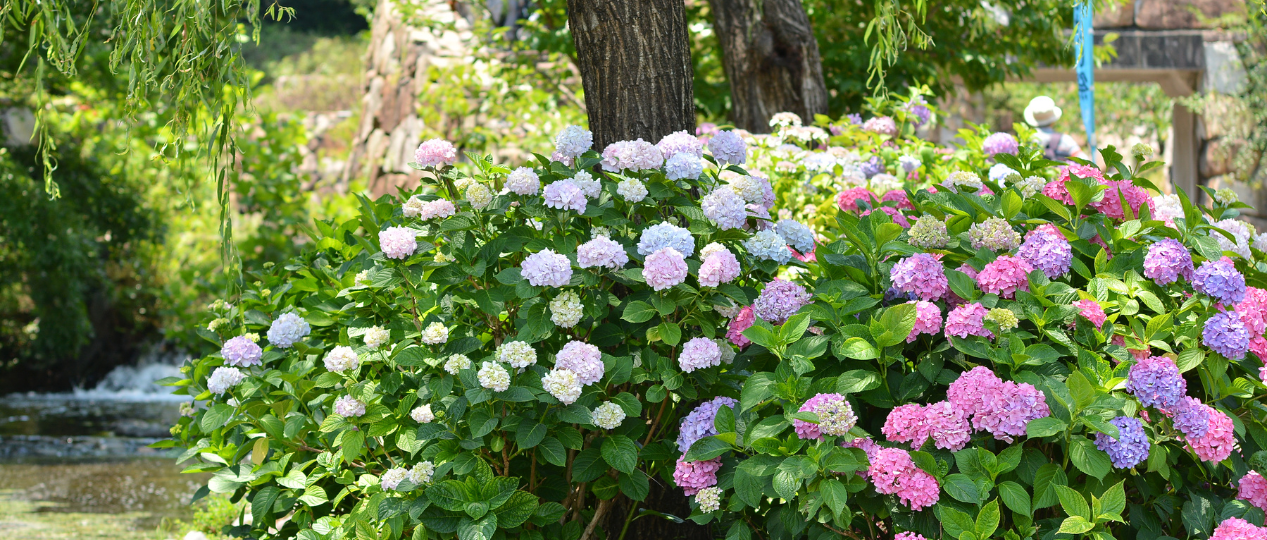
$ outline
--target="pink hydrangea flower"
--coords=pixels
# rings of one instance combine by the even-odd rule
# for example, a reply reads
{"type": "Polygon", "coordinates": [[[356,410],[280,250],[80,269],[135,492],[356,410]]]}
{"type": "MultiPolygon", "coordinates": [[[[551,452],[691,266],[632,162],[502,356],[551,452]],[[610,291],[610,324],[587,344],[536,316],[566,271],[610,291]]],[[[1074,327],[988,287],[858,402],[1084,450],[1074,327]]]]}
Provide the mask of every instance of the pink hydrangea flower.
{"type": "Polygon", "coordinates": [[[927,439],[929,435],[925,420],[923,406],[918,404],[905,404],[894,408],[890,412],[881,431],[889,441],[901,443],[910,443],[912,449],[919,449],[927,439]]]}
{"type": "Polygon", "coordinates": [[[1250,470],[1239,482],[1237,498],[1245,500],[1254,506],[1267,511],[1267,480],[1256,471],[1250,470]]]}
{"type": "Polygon", "coordinates": [[[1102,184],[1106,183],[1103,172],[1096,168],[1091,166],[1077,165],[1070,165],[1061,169],[1061,173],[1058,179],[1048,183],[1043,190],[1044,195],[1060,201],[1065,204],[1072,205],[1073,201],[1066,188],[1065,183],[1070,180],[1070,173],[1085,179],[1092,179],[1102,184]]]}
{"type": "Polygon", "coordinates": [[[973,418],[973,426],[978,429],[990,432],[996,439],[1011,442],[1013,438],[1026,435],[1026,427],[1030,421],[1049,416],[1050,412],[1043,393],[1028,383],[1016,383],[1012,381],[1005,381],[990,395],[984,401],[984,410],[978,412],[973,418]]]}
{"type": "Polygon", "coordinates": [[[740,264],[734,254],[727,249],[723,248],[705,256],[698,272],[699,283],[703,287],[716,287],[723,283],[727,283],[735,279],[740,275],[741,269],[740,264]]]}
{"type": "Polygon", "coordinates": [[[926,334],[935,335],[941,331],[942,319],[940,308],[935,304],[921,300],[907,303],[914,303],[916,307],[916,322],[911,332],[906,341],[909,343],[915,341],[919,334],[926,334]]]}
{"type": "Polygon", "coordinates": [[[881,202],[897,202],[896,208],[900,210],[915,210],[914,206],[908,198],[906,192],[902,190],[893,190],[885,193],[881,198],[881,202]]]}
{"type": "Polygon", "coordinates": [[[670,288],[684,282],[688,273],[688,268],[682,254],[674,248],[664,247],[647,256],[644,265],[643,276],[646,281],[654,290],[659,291],[670,288]]]}
{"type": "Polygon", "coordinates": [[[1134,218],[1139,218],[1142,206],[1148,206],[1150,216],[1155,213],[1155,206],[1153,200],[1145,189],[1135,186],[1128,180],[1120,181],[1101,181],[1106,185],[1103,200],[1091,203],[1092,207],[1111,219],[1121,220],[1126,219],[1123,201],[1130,207],[1134,218]]]}
{"type": "Polygon", "coordinates": [[[1023,259],[1007,255],[1003,255],[986,265],[976,277],[977,284],[984,293],[998,294],[1001,298],[1013,299],[1017,290],[1028,291],[1028,275],[1034,267],[1023,259]]]}
{"type": "Polygon", "coordinates": [[[992,397],[1003,383],[990,369],[983,366],[978,366],[961,374],[958,379],[950,384],[947,393],[948,400],[967,415],[971,416],[986,410],[986,401],[992,397]]]}
{"type": "Polygon", "coordinates": [[[863,187],[857,187],[843,190],[837,197],[837,205],[842,211],[855,212],[860,211],[856,200],[862,200],[874,205],[874,197],[869,190],[863,187]]]}
{"type": "Polygon", "coordinates": [[[948,281],[941,263],[934,256],[924,253],[919,253],[896,262],[890,271],[890,275],[893,287],[902,292],[913,293],[922,300],[931,301],[939,299],[949,290],[948,281]]]}
{"type": "Polygon", "coordinates": [[[1235,434],[1233,428],[1233,421],[1224,413],[1202,403],[1201,407],[1207,408],[1207,412],[1210,419],[1209,428],[1203,437],[1188,440],[1189,448],[1202,460],[1215,463],[1220,462],[1228,458],[1235,446],[1235,434]]]}
{"type": "Polygon", "coordinates": [[[451,201],[444,199],[437,199],[422,204],[419,215],[420,220],[429,220],[437,218],[445,218],[453,216],[456,211],[455,205],[451,201]]]}
{"type": "MultiPolygon", "coordinates": [[[[1267,360],[1267,337],[1259,336],[1250,340],[1249,349],[1252,352],[1261,360],[1267,360]]],[[[1262,374],[1267,371],[1267,366],[1264,366],[1260,372],[1260,380],[1267,380],[1262,374]]]]}
{"type": "Polygon", "coordinates": [[[226,361],[226,365],[238,367],[249,367],[261,364],[262,350],[259,345],[250,339],[244,336],[237,336],[226,341],[223,345],[221,351],[222,356],[226,361]]]}
{"type": "Polygon", "coordinates": [[[1102,327],[1106,319],[1106,315],[1099,303],[1094,300],[1086,299],[1073,302],[1072,305],[1080,309],[1079,315],[1085,318],[1095,325],[1097,329],[1102,327]]]}
{"type": "Polygon", "coordinates": [[[563,287],[569,285],[573,272],[568,258],[549,249],[546,249],[528,256],[521,264],[521,274],[532,286],[563,287]]]}
{"type": "Polygon", "coordinates": [[[1256,526],[1240,518],[1231,517],[1225,520],[1216,528],[1210,538],[1210,540],[1262,540],[1267,539],[1267,529],[1256,526]]]}
{"type": "Polygon", "coordinates": [[[984,318],[987,313],[986,308],[979,303],[971,303],[956,307],[946,316],[944,333],[948,337],[958,337],[965,338],[969,336],[980,336],[993,339],[993,334],[984,327],[984,318]]]}
{"type": "Polygon", "coordinates": [[[404,227],[394,226],[380,231],[379,236],[380,247],[385,255],[389,258],[402,260],[408,258],[417,250],[416,233],[414,230],[404,227]]]}
{"type": "Polygon", "coordinates": [[[752,342],[743,335],[743,332],[754,324],[755,320],[755,315],[751,306],[746,306],[730,321],[726,335],[727,339],[740,348],[744,348],[752,342]]]}
{"type": "Polygon", "coordinates": [[[623,246],[606,236],[599,236],[577,247],[577,255],[578,267],[583,268],[600,267],[614,270],[622,267],[629,262],[629,258],[623,246]]]}
{"type": "Polygon", "coordinates": [[[871,464],[867,472],[874,485],[877,492],[883,494],[896,494],[902,503],[917,511],[936,503],[939,497],[939,486],[933,476],[915,466],[908,452],[899,449],[883,448],[876,451],[871,459],[871,464]]]}
{"type": "Polygon", "coordinates": [[[901,532],[895,535],[895,540],[928,540],[923,536],[914,532],[907,531],[905,532],[901,532]]]}
{"type": "Polygon", "coordinates": [[[683,489],[685,495],[690,496],[705,488],[713,486],[717,484],[716,472],[721,468],[721,457],[705,461],[688,462],[683,460],[678,460],[673,477],[676,484],[683,489]]]}
{"type": "Polygon", "coordinates": [[[452,144],[447,141],[440,139],[432,139],[422,142],[415,152],[415,160],[419,166],[424,168],[437,167],[444,165],[452,165],[456,162],[457,156],[456,150],[452,144]]]}
{"type": "Polygon", "coordinates": [[[664,163],[664,156],[656,146],[639,138],[634,141],[618,141],[607,146],[602,153],[602,166],[604,170],[611,172],[618,172],[622,170],[638,171],[658,168],[664,163]]]}
{"type": "Polygon", "coordinates": [[[1246,290],[1243,300],[1235,306],[1235,310],[1240,316],[1241,321],[1252,336],[1262,336],[1267,329],[1267,290],[1249,286],[1246,290]]]}
{"type": "Polygon", "coordinates": [[[580,213],[585,211],[587,200],[582,189],[570,179],[563,179],[551,183],[545,187],[543,194],[545,206],[556,209],[574,211],[580,213]]]}

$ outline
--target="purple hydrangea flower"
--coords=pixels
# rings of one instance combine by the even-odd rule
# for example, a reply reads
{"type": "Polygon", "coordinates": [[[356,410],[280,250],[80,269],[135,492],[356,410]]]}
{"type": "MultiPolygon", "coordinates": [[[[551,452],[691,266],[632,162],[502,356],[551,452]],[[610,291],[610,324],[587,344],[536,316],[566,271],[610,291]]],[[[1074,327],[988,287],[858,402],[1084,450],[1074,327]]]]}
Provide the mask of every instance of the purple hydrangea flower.
{"type": "Polygon", "coordinates": [[[1013,437],[1025,436],[1028,422],[1049,416],[1050,412],[1043,393],[1030,384],[1007,381],[996,387],[995,391],[983,401],[983,409],[973,417],[973,425],[978,429],[990,432],[996,439],[1011,442],[1013,437]]]}
{"type": "Polygon", "coordinates": [[[741,165],[745,163],[747,153],[746,144],[738,134],[730,130],[718,132],[709,140],[708,147],[719,164],[724,165],[728,164],[741,165]]]}
{"type": "Polygon", "coordinates": [[[225,360],[227,365],[239,367],[248,367],[261,364],[262,350],[255,342],[244,336],[237,336],[226,341],[222,346],[221,353],[225,360]]]}
{"type": "Polygon", "coordinates": [[[572,276],[571,264],[568,258],[549,249],[546,249],[528,256],[521,264],[521,275],[533,286],[563,287],[568,285],[572,276]]]}
{"type": "Polygon", "coordinates": [[[1019,147],[1018,141],[1010,134],[1001,132],[996,132],[988,136],[982,143],[982,150],[989,156],[993,156],[1000,153],[1012,154],[1013,155],[1017,154],[1019,147]]]}
{"type": "Polygon", "coordinates": [[[1224,257],[1216,261],[1206,261],[1195,272],[1192,280],[1194,289],[1213,298],[1226,305],[1231,305],[1241,302],[1245,296],[1246,286],[1244,276],[1236,270],[1234,264],[1230,258],[1224,257]]]}
{"type": "Polygon", "coordinates": [[[1125,416],[1119,416],[1110,420],[1109,423],[1117,427],[1120,435],[1115,439],[1103,433],[1097,433],[1095,441],[1096,447],[1108,454],[1115,468],[1124,469],[1129,469],[1145,461],[1149,454],[1150,443],[1144,431],[1142,423],[1139,419],[1125,416]]]}
{"type": "Polygon", "coordinates": [[[861,164],[861,170],[865,176],[869,179],[874,176],[885,172],[885,167],[882,159],[878,156],[872,156],[871,158],[861,164]]]}
{"type": "Polygon", "coordinates": [[[715,341],[707,338],[699,337],[692,339],[685,343],[679,356],[679,365],[683,372],[689,373],[697,370],[720,365],[722,354],[720,347],[715,341]]]}
{"type": "Polygon", "coordinates": [[[864,124],[860,113],[851,113],[846,116],[850,123],[855,126],[864,124]]]}
{"type": "Polygon", "coordinates": [[[1069,272],[1072,261],[1072,253],[1070,243],[1061,235],[1041,230],[1037,230],[1029,234],[1019,249],[1016,255],[1042,271],[1050,279],[1054,279],[1069,272]]]}
{"type": "Polygon", "coordinates": [[[1144,276],[1163,286],[1177,281],[1179,277],[1191,280],[1194,274],[1194,267],[1191,255],[1188,249],[1175,239],[1166,238],[1149,246],[1144,263],[1144,276]]]}
{"type": "Polygon", "coordinates": [[[738,400],[729,397],[719,396],[709,401],[703,402],[684,418],[681,424],[676,444],[679,451],[685,454],[694,443],[700,439],[717,434],[714,424],[714,419],[719,409],[724,406],[733,407],[738,406],[738,400]]]}
{"type": "Polygon", "coordinates": [[[1250,334],[1236,312],[1218,312],[1206,320],[1202,335],[1202,343],[1229,359],[1236,360],[1242,359],[1249,348],[1250,334]]]}
{"type": "Polygon", "coordinates": [[[1177,366],[1170,358],[1154,356],[1141,360],[1130,368],[1125,387],[1127,391],[1135,395],[1142,405],[1166,409],[1175,407],[1186,392],[1186,381],[1180,376],[1177,366]]]}
{"type": "Polygon", "coordinates": [[[543,195],[545,206],[556,209],[569,210],[581,213],[585,211],[587,200],[581,188],[571,179],[563,179],[551,183],[545,187],[543,195]]]}
{"type": "Polygon", "coordinates": [[[1210,418],[1208,412],[1201,401],[1192,397],[1184,396],[1173,409],[1161,411],[1172,416],[1173,426],[1190,439],[1201,439],[1209,429],[1210,418]]]}
{"type": "Polygon", "coordinates": [[[794,429],[800,439],[821,439],[824,434],[835,436],[843,436],[856,424],[857,418],[849,402],[840,394],[819,393],[808,400],[799,408],[799,412],[812,412],[819,416],[820,422],[817,424],[797,419],[793,420],[794,429]]]}
{"type": "Polygon", "coordinates": [[[781,324],[793,315],[803,306],[809,302],[811,297],[804,287],[796,283],[777,278],[767,284],[753,304],[754,313],[760,318],[773,324],[781,324]]]}
{"type": "Polygon", "coordinates": [[[894,287],[903,292],[913,292],[921,299],[927,301],[934,301],[942,297],[948,289],[948,280],[945,275],[944,268],[941,263],[930,254],[920,253],[901,260],[892,267],[890,275],[894,287]]]}
{"type": "Polygon", "coordinates": [[[979,303],[971,303],[955,307],[947,316],[945,321],[944,332],[947,337],[957,337],[966,338],[970,336],[979,336],[992,339],[994,334],[984,327],[984,319],[987,313],[987,309],[979,303]]]}

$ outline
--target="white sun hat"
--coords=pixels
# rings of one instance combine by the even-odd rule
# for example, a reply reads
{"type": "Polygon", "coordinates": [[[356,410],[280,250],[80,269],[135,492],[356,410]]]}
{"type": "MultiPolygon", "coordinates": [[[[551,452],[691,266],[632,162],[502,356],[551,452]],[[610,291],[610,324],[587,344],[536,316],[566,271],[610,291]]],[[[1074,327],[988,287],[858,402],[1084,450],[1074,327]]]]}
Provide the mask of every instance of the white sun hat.
{"type": "Polygon", "coordinates": [[[1044,127],[1052,124],[1059,120],[1062,115],[1062,111],[1049,96],[1039,96],[1032,99],[1024,111],[1024,117],[1028,125],[1035,127],[1044,127]]]}

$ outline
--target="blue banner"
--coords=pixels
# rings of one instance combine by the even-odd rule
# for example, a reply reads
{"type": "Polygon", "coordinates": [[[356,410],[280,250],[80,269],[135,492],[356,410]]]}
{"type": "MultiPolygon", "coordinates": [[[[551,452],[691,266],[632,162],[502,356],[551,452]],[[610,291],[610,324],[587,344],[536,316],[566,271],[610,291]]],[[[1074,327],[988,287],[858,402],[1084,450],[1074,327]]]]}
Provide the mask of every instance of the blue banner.
{"type": "Polygon", "coordinates": [[[1096,149],[1095,134],[1094,86],[1094,70],[1095,66],[1094,55],[1093,18],[1092,0],[1085,0],[1074,7],[1074,44],[1077,55],[1076,71],[1078,84],[1081,114],[1089,149],[1088,156],[1093,160],[1096,149]]]}

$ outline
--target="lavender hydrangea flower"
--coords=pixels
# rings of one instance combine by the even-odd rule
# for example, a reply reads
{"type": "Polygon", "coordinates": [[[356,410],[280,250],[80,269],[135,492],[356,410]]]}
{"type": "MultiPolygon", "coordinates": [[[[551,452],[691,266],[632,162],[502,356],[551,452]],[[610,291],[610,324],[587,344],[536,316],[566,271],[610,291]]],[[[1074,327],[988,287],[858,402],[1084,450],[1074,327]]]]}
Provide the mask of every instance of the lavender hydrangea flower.
{"type": "Polygon", "coordinates": [[[721,365],[722,351],[717,343],[707,338],[698,337],[690,340],[684,344],[678,359],[679,365],[683,372],[690,373],[697,370],[721,365]]]}
{"type": "Polygon", "coordinates": [[[672,247],[665,247],[647,256],[644,263],[643,275],[645,280],[654,290],[659,291],[673,287],[684,282],[688,274],[688,267],[682,254],[672,247]]]}
{"type": "Polygon", "coordinates": [[[1072,251],[1069,242],[1061,235],[1044,230],[1036,230],[1029,234],[1017,252],[1019,257],[1040,270],[1050,279],[1054,279],[1069,272],[1072,262],[1072,251]]]}
{"type": "Polygon", "coordinates": [[[556,354],[555,368],[569,370],[576,374],[578,381],[583,385],[595,384],[600,381],[605,372],[605,366],[601,359],[602,353],[596,346],[578,341],[570,341],[556,354]]]}
{"type": "Polygon", "coordinates": [[[777,278],[767,284],[753,304],[754,313],[761,319],[774,324],[781,324],[793,315],[802,307],[809,302],[811,297],[804,287],[796,283],[777,278]]]}
{"type": "Polygon", "coordinates": [[[581,214],[585,211],[587,200],[583,191],[570,179],[563,179],[551,183],[545,187],[543,195],[545,206],[556,209],[574,211],[581,214]]]}
{"type": "Polygon", "coordinates": [[[578,157],[591,148],[593,140],[592,132],[579,126],[572,125],[568,125],[559,132],[555,138],[556,150],[558,153],[569,158],[574,158],[578,157]]]}
{"type": "Polygon", "coordinates": [[[238,367],[249,367],[261,364],[262,350],[254,341],[244,336],[237,336],[226,341],[222,346],[221,353],[225,360],[227,365],[238,367]]]}
{"type": "Polygon", "coordinates": [[[1122,469],[1129,469],[1145,461],[1149,454],[1150,443],[1144,431],[1142,423],[1139,419],[1125,416],[1119,416],[1110,420],[1109,423],[1117,427],[1120,435],[1115,439],[1103,433],[1097,433],[1095,440],[1096,447],[1108,454],[1115,468],[1122,469]]]}
{"type": "Polygon", "coordinates": [[[521,274],[533,286],[563,287],[568,285],[573,273],[568,258],[549,249],[546,249],[528,256],[521,264],[521,274]]]}
{"type": "Polygon", "coordinates": [[[874,176],[885,172],[885,168],[884,163],[879,156],[872,156],[871,158],[861,164],[861,172],[869,179],[874,176]]]}
{"type": "Polygon", "coordinates": [[[894,287],[900,291],[914,293],[921,299],[927,301],[934,301],[942,297],[948,289],[948,282],[942,264],[931,255],[920,253],[901,260],[892,267],[890,275],[894,287]]]}
{"type": "Polygon", "coordinates": [[[693,238],[688,230],[668,223],[658,223],[644,230],[640,236],[637,251],[639,255],[646,256],[667,247],[673,248],[684,257],[690,257],[695,251],[693,238]]]}
{"type": "Polygon", "coordinates": [[[1186,392],[1186,382],[1180,375],[1177,367],[1173,361],[1166,357],[1158,357],[1154,356],[1141,360],[1129,369],[1125,389],[1135,395],[1142,405],[1166,409],[1175,407],[1186,392]]]}
{"type": "Polygon", "coordinates": [[[699,405],[686,416],[681,423],[676,445],[679,451],[685,454],[696,441],[709,436],[718,435],[713,422],[720,407],[734,407],[738,404],[738,400],[728,397],[720,396],[708,401],[704,402],[699,405]]]}
{"type": "Polygon", "coordinates": [[[703,171],[703,161],[698,157],[691,153],[679,152],[671,156],[665,163],[665,171],[666,177],[670,180],[697,179],[703,171]]]}
{"type": "Polygon", "coordinates": [[[747,216],[746,204],[744,199],[728,186],[721,186],[702,198],[700,203],[705,216],[716,225],[719,230],[737,229],[743,227],[746,222],[747,216]]]}
{"type": "Polygon", "coordinates": [[[779,264],[784,264],[791,259],[792,253],[782,238],[772,230],[767,229],[761,231],[744,241],[743,246],[751,255],[761,260],[773,260],[779,264]]]}
{"type": "Polygon", "coordinates": [[[996,392],[983,402],[984,408],[973,419],[973,427],[990,432],[996,439],[1011,442],[1013,437],[1025,436],[1028,422],[1049,416],[1050,412],[1043,393],[1030,384],[1007,381],[996,387],[996,392]]]}
{"type": "Polygon", "coordinates": [[[1144,276],[1155,281],[1159,285],[1164,286],[1177,281],[1179,277],[1191,280],[1194,276],[1194,267],[1191,255],[1188,249],[1175,239],[1165,238],[1149,246],[1144,262],[1144,276]]]}
{"type": "Polygon", "coordinates": [[[1202,343],[1208,347],[1229,359],[1236,360],[1242,359],[1249,348],[1250,334],[1236,312],[1220,312],[1211,316],[1205,323],[1202,335],[1202,343]]]}
{"type": "Polygon", "coordinates": [[[1003,153],[1015,155],[1018,151],[1019,147],[1018,141],[1010,134],[1001,132],[997,132],[991,134],[983,140],[982,147],[983,152],[991,157],[999,153],[1003,153]]]}
{"type": "Polygon", "coordinates": [[[738,134],[730,130],[718,132],[709,140],[708,147],[719,164],[723,166],[728,164],[741,165],[746,162],[747,151],[746,144],[738,134]]]}
{"type": "Polygon", "coordinates": [[[1206,261],[1194,272],[1192,281],[1194,289],[1213,298],[1226,305],[1236,304],[1243,300],[1246,289],[1246,285],[1244,277],[1235,267],[1231,259],[1224,257],[1216,261],[1206,261]]]}
{"type": "Polygon", "coordinates": [[[599,236],[577,247],[577,255],[578,267],[583,268],[600,267],[614,270],[622,267],[629,262],[629,258],[623,246],[606,236],[599,236]]]}
{"type": "Polygon", "coordinates": [[[1193,397],[1183,396],[1174,408],[1161,411],[1172,416],[1173,426],[1190,439],[1199,439],[1204,437],[1209,427],[1210,419],[1207,409],[1201,401],[1193,397]]]}

